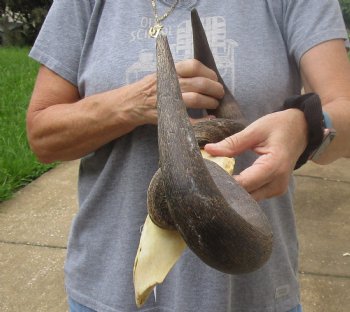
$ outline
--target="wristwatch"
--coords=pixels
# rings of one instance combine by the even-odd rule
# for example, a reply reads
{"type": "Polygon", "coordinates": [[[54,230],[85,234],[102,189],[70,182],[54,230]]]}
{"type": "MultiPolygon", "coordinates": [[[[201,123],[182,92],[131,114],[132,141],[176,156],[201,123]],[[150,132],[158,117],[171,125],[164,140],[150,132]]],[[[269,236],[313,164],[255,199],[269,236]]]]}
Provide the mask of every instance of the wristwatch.
{"type": "Polygon", "coordinates": [[[306,94],[293,96],[286,99],[283,105],[282,110],[293,108],[303,111],[308,127],[308,144],[296,163],[294,169],[298,169],[309,160],[317,160],[334,138],[337,132],[333,129],[331,120],[328,114],[322,110],[321,99],[316,93],[308,93],[306,94]]]}
{"type": "Polygon", "coordinates": [[[327,147],[332,141],[335,138],[336,134],[336,130],[332,127],[332,122],[328,113],[324,111],[322,111],[323,117],[323,139],[321,143],[311,154],[309,159],[314,161],[318,159],[322,154],[327,147]]]}

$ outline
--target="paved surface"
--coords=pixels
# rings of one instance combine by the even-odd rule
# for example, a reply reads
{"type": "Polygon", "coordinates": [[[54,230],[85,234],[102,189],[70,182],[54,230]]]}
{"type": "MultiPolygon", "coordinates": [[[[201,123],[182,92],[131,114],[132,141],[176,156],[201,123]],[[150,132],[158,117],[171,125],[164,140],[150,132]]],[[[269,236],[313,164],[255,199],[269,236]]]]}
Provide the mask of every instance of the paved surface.
{"type": "MultiPolygon", "coordinates": [[[[23,312],[63,312],[67,310],[63,281],[63,264],[66,251],[66,242],[71,220],[76,211],[76,198],[77,162],[67,162],[52,170],[17,193],[14,199],[0,204],[0,311],[23,312]]],[[[295,173],[297,182],[296,199],[296,210],[301,250],[300,261],[300,275],[304,312],[350,312],[350,160],[340,160],[330,166],[324,167],[309,164],[295,173]]]]}

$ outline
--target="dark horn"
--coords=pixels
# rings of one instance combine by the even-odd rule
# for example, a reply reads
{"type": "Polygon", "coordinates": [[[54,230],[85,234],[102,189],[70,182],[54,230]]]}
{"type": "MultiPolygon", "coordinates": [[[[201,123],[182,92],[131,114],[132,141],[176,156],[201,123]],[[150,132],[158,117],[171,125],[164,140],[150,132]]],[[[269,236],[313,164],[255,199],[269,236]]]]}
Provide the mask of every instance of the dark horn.
{"type": "Polygon", "coordinates": [[[168,210],[175,226],[191,250],[203,261],[210,266],[220,271],[232,274],[252,272],[262,266],[270,256],[272,248],[272,234],[268,221],[258,205],[246,191],[228,174],[224,170],[214,163],[203,159],[183,101],[174,64],[166,36],[160,34],[157,39],[157,75],[158,137],[160,160],[160,166],[168,210]]]}
{"type": "Polygon", "coordinates": [[[225,95],[221,101],[219,107],[214,110],[208,110],[208,114],[214,115],[218,118],[225,118],[230,119],[245,126],[248,124],[240,109],[239,105],[231,92],[225,83],[219,72],[215,62],[215,60],[209,45],[204,28],[201,22],[200,18],[196,9],[191,10],[191,17],[193,36],[194,58],[196,59],[211,69],[217,74],[218,80],[224,87],[225,95]]]}

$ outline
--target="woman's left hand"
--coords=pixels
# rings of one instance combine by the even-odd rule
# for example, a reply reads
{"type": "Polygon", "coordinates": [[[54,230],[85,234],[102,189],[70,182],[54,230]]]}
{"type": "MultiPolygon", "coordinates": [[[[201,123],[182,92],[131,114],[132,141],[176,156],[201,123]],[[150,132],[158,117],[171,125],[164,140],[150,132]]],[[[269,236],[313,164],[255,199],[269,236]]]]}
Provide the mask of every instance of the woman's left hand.
{"type": "Polygon", "coordinates": [[[219,156],[234,157],[248,150],[251,150],[260,155],[254,163],[234,178],[257,200],[261,200],[275,196],[281,195],[286,192],[290,176],[299,157],[304,150],[307,144],[307,125],[303,114],[300,110],[294,109],[289,109],[279,112],[272,113],[262,117],[251,124],[242,131],[219,142],[214,144],[207,144],[204,149],[213,156],[219,156]]]}

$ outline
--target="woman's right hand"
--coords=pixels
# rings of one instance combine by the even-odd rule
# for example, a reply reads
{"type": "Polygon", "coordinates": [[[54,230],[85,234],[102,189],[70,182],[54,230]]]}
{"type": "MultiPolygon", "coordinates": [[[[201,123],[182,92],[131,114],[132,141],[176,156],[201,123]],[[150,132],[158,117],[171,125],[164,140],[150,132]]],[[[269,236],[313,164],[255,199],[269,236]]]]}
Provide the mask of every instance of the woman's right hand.
{"type": "MultiPolygon", "coordinates": [[[[197,60],[193,59],[181,61],[175,65],[183,98],[187,108],[200,109],[215,109],[219,105],[219,101],[224,95],[224,90],[223,85],[218,82],[218,78],[215,72],[207,67],[197,60]]],[[[139,121],[139,125],[146,124],[157,124],[157,113],[156,104],[157,100],[156,89],[156,74],[151,74],[138,81],[135,85],[135,89],[140,91],[143,97],[143,101],[135,102],[134,110],[135,118],[139,121]]]]}
{"type": "MultiPolygon", "coordinates": [[[[40,161],[47,163],[59,160],[71,160],[79,158],[95,150],[109,142],[130,132],[137,127],[146,124],[157,124],[156,93],[156,74],[150,75],[132,84],[101,93],[96,94],[80,99],[77,87],[44,66],[41,65],[27,113],[27,130],[29,142],[32,149],[40,161]]],[[[215,73],[196,60],[186,60],[176,64],[176,69],[178,74],[184,101],[187,107],[209,109],[216,108],[219,100],[224,94],[223,86],[217,81],[217,77],[215,73]]]]}

